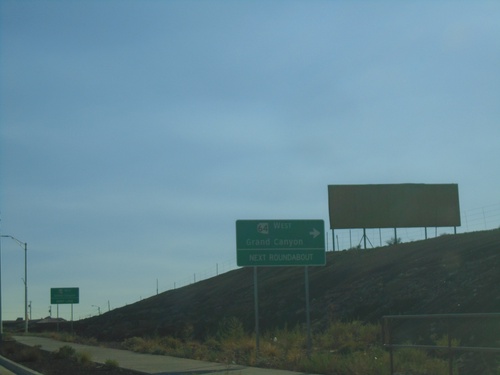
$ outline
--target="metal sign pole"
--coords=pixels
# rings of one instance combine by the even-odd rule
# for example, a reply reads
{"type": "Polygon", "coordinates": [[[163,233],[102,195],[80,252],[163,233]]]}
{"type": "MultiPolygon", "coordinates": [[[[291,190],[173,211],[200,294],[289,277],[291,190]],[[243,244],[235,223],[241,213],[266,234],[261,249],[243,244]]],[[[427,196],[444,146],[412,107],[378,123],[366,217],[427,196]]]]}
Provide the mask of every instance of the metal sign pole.
{"type": "Polygon", "coordinates": [[[258,298],[258,284],[257,271],[257,267],[254,267],[254,295],[255,317],[255,322],[256,344],[256,358],[258,358],[259,352],[259,319],[258,298]]]}
{"type": "Polygon", "coordinates": [[[310,313],[309,294],[309,279],[308,266],[305,266],[305,288],[306,310],[306,314],[307,336],[307,356],[310,357],[311,353],[312,342],[311,335],[310,313]]]}
{"type": "Polygon", "coordinates": [[[27,276],[28,278],[27,269],[27,244],[25,241],[24,246],[24,250],[25,254],[24,265],[25,277],[24,281],[25,287],[25,333],[28,333],[28,283],[27,276]]]}
{"type": "Polygon", "coordinates": [[[2,237],[0,234],[0,346],[3,340],[3,327],[2,308],[2,290],[1,281],[2,277],[1,270],[1,238],[2,237]]]}

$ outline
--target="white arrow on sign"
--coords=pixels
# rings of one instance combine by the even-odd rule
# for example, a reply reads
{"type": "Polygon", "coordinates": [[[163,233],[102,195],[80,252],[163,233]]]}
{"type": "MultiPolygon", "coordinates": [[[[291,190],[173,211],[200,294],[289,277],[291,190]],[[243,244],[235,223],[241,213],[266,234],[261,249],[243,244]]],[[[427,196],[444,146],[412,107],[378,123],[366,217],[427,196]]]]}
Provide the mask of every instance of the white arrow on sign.
{"type": "Polygon", "coordinates": [[[320,233],[317,229],[313,228],[311,232],[308,233],[313,236],[313,239],[317,237],[317,236],[321,234],[320,233]]]}

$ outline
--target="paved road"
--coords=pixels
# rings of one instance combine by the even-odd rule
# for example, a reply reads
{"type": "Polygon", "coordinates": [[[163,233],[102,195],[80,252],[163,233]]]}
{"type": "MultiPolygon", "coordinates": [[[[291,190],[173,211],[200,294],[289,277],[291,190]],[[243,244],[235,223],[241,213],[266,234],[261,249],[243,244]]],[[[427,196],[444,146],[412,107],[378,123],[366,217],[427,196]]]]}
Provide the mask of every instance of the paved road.
{"type": "Polygon", "coordinates": [[[68,345],[72,346],[77,352],[88,352],[94,362],[103,363],[109,359],[117,361],[120,367],[142,372],[146,374],[165,375],[177,375],[188,374],[195,375],[210,374],[215,375],[219,374],[232,375],[297,375],[302,373],[280,370],[275,370],[265,369],[235,365],[229,365],[158,355],[140,354],[125,350],[121,350],[56,341],[51,339],[32,336],[15,336],[14,339],[19,342],[31,346],[39,345],[43,350],[52,351],[57,351],[61,346],[68,345]]]}

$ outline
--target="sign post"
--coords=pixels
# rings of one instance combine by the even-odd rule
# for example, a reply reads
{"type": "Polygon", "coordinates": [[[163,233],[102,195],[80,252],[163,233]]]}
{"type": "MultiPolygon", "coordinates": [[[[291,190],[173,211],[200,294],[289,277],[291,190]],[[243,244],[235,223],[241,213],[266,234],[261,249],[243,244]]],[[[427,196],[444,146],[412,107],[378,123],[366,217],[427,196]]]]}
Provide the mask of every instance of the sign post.
{"type": "Polygon", "coordinates": [[[51,304],[57,304],[57,318],[59,318],[59,304],[71,304],[71,323],[73,328],[73,304],[79,304],[79,288],[74,287],[72,288],[51,288],[51,304]]]}
{"type": "Polygon", "coordinates": [[[307,327],[307,337],[308,355],[310,355],[311,345],[310,311],[309,304],[309,289],[308,266],[326,265],[324,220],[237,220],[236,225],[237,249],[237,266],[254,266],[254,272],[255,328],[256,332],[256,353],[258,357],[259,350],[258,290],[257,273],[257,266],[305,266],[306,319],[307,327]]]}

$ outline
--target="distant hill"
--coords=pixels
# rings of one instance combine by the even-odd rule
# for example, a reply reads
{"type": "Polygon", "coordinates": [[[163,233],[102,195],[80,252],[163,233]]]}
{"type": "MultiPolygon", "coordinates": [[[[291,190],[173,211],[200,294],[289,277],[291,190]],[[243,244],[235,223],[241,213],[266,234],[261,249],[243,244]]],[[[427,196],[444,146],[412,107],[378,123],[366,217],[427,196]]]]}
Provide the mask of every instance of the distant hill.
{"type": "MultiPolygon", "coordinates": [[[[327,266],[309,268],[311,317],[313,329],[319,329],[330,320],[358,320],[376,322],[385,314],[398,314],[500,312],[500,229],[488,231],[443,236],[426,240],[364,250],[352,250],[327,253],[327,266]]],[[[237,317],[250,333],[254,328],[253,268],[242,268],[175,290],[171,290],[130,305],[110,311],[102,315],[75,322],[74,327],[78,334],[95,337],[101,340],[120,340],[131,336],[166,335],[202,337],[215,332],[218,322],[225,317],[237,317]]],[[[303,267],[258,268],[260,325],[262,332],[275,327],[292,326],[305,323],[305,288],[303,267]]]]}

